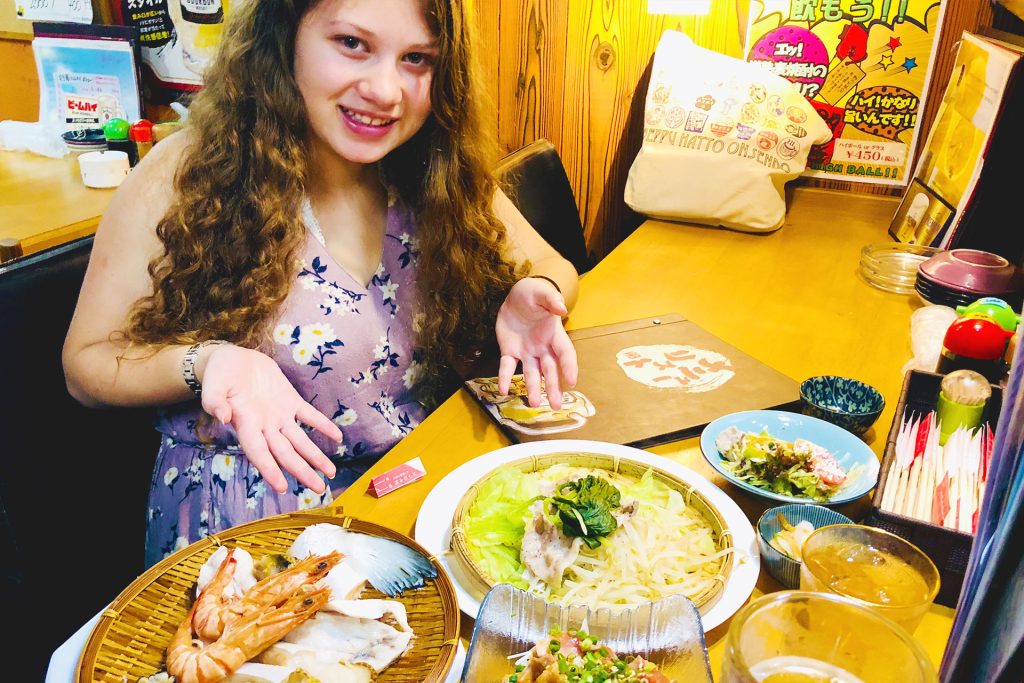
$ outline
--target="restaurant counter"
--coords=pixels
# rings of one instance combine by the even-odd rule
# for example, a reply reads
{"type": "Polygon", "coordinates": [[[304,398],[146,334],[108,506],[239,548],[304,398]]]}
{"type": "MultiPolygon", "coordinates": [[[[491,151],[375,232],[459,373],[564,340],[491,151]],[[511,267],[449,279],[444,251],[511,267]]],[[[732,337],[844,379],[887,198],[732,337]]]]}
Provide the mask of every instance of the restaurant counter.
{"type": "Polygon", "coordinates": [[[113,189],[92,189],[83,184],[75,156],[53,159],[26,152],[0,151],[0,241],[13,240],[21,254],[29,254],[94,233],[101,216],[114,193],[113,189]]]}
{"type": "MultiPolygon", "coordinates": [[[[910,356],[909,316],[921,303],[911,296],[893,294],[872,287],[858,276],[859,252],[866,244],[889,241],[886,230],[898,202],[894,198],[797,188],[784,227],[771,234],[759,235],[658,221],[647,221],[580,280],[580,300],[568,319],[568,328],[582,328],[677,312],[732,345],[798,381],[814,375],[835,374],[858,378],[877,387],[886,399],[886,408],[874,427],[862,436],[879,458],[882,454],[900,391],[903,365],[910,356]]],[[[334,502],[349,515],[412,534],[420,506],[433,486],[460,464],[511,443],[464,390],[450,398],[367,473],[334,502]],[[418,456],[426,468],[426,477],[378,499],[366,492],[371,478],[418,456]]],[[[705,462],[696,437],[648,449],[695,470],[731,495],[754,524],[769,504],[728,483],[705,462]]],[[[915,633],[937,668],[952,626],[953,609],[934,604],[915,633]]],[[[729,621],[706,633],[713,673],[718,677],[729,621]]],[[[871,503],[868,496],[837,508],[854,519],[862,518],[871,503]]],[[[761,575],[751,599],[782,588],[762,568],[761,575]]],[[[469,639],[473,620],[464,619],[463,637],[469,639]]]]}

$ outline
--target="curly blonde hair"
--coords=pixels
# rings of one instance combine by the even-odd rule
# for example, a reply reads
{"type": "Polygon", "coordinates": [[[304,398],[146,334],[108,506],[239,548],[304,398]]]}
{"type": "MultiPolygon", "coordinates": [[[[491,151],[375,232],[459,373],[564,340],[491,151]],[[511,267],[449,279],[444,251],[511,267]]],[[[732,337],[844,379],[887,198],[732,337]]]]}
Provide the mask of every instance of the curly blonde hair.
{"type": "MultiPolygon", "coordinates": [[[[154,293],[136,302],[124,333],[130,342],[150,345],[181,344],[215,338],[254,348],[266,339],[270,322],[287,295],[297,272],[299,251],[307,237],[299,208],[309,180],[310,124],[292,71],[297,24],[318,1],[247,2],[229,19],[218,56],[205,75],[206,85],[190,107],[191,143],[175,177],[176,200],[156,228],[165,252],[149,264],[154,293]]],[[[493,131],[485,117],[484,97],[472,58],[473,37],[464,0],[423,0],[426,21],[437,37],[439,53],[432,76],[432,114],[415,136],[380,162],[385,177],[417,217],[421,252],[418,275],[420,307],[426,314],[417,340],[424,353],[423,398],[428,398],[447,386],[452,370],[493,341],[493,321],[502,300],[522,272],[508,257],[505,228],[491,208],[497,183],[492,170],[497,157],[493,131]]]]}

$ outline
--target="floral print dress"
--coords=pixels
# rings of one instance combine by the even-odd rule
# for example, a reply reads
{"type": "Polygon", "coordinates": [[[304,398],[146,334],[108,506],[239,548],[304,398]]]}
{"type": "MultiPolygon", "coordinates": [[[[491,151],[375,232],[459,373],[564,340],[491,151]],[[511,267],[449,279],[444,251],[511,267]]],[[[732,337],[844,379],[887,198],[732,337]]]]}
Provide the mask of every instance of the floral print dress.
{"type": "Polygon", "coordinates": [[[303,215],[309,233],[297,277],[273,329],[273,340],[261,349],[275,359],[300,395],[341,427],[345,438],[341,445],[307,428],[312,440],[333,459],[339,470],[324,495],[316,494],[286,473],[288,492],[279,495],[269,487],[241,451],[234,430],[208,417],[197,400],[163,408],[158,412],[157,429],[164,435],[156,459],[149,497],[145,566],[151,566],[167,555],[210,534],[266,516],[325,505],[426,417],[424,407],[413,399],[412,390],[420,365],[415,340],[419,319],[414,310],[418,250],[411,213],[393,198],[389,199],[386,231],[380,265],[368,284],[357,282],[329,256],[308,201],[303,204],[303,215]]]}

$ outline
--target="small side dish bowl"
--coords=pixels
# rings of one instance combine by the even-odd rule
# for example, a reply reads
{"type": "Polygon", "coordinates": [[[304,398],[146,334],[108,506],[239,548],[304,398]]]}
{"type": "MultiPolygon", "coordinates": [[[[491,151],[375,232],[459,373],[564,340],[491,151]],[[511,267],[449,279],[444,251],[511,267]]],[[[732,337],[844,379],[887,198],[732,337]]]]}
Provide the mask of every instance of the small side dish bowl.
{"type": "Polygon", "coordinates": [[[885,399],[878,390],[869,384],[851,378],[829,375],[810,377],[801,383],[800,390],[802,413],[833,423],[854,434],[860,435],[872,426],[885,408],[885,399]]]}
{"type": "Polygon", "coordinates": [[[762,559],[770,575],[788,590],[799,587],[801,561],[777,550],[770,542],[783,527],[779,515],[785,518],[788,523],[794,526],[803,521],[810,523],[815,529],[825,526],[840,524],[853,524],[852,520],[843,514],[826,507],[813,504],[791,504],[770,508],[763,513],[757,524],[757,537],[762,559]]]}
{"type": "Polygon", "coordinates": [[[564,606],[551,603],[506,584],[497,584],[486,594],[477,615],[461,680],[465,682],[488,681],[503,681],[515,671],[515,654],[528,652],[542,639],[550,638],[553,633],[574,631],[582,629],[628,661],[638,655],[657,666],[668,679],[690,683],[711,683],[712,677],[701,620],[694,604],[682,595],[674,595],[631,608],[613,611],[607,608],[593,609],[585,605],[564,606]]]}

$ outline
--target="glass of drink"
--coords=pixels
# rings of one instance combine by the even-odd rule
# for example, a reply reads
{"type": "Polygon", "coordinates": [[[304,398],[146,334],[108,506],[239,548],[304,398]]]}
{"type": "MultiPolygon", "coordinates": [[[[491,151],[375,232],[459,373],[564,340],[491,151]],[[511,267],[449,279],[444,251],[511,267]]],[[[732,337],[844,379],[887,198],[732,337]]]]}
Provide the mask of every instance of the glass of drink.
{"type": "Polygon", "coordinates": [[[746,606],[733,619],[728,632],[722,668],[721,683],[938,683],[935,671],[922,648],[905,629],[867,607],[834,594],[799,591],[784,591],[766,595],[746,606]]]}
{"type": "Polygon", "coordinates": [[[933,562],[920,549],[898,536],[874,527],[859,525],[834,525],[819,528],[809,535],[803,547],[803,562],[800,572],[800,590],[836,593],[871,608],[896,622],[912,634],[932,603],[940,588],[940,575],[933,562]]]}

